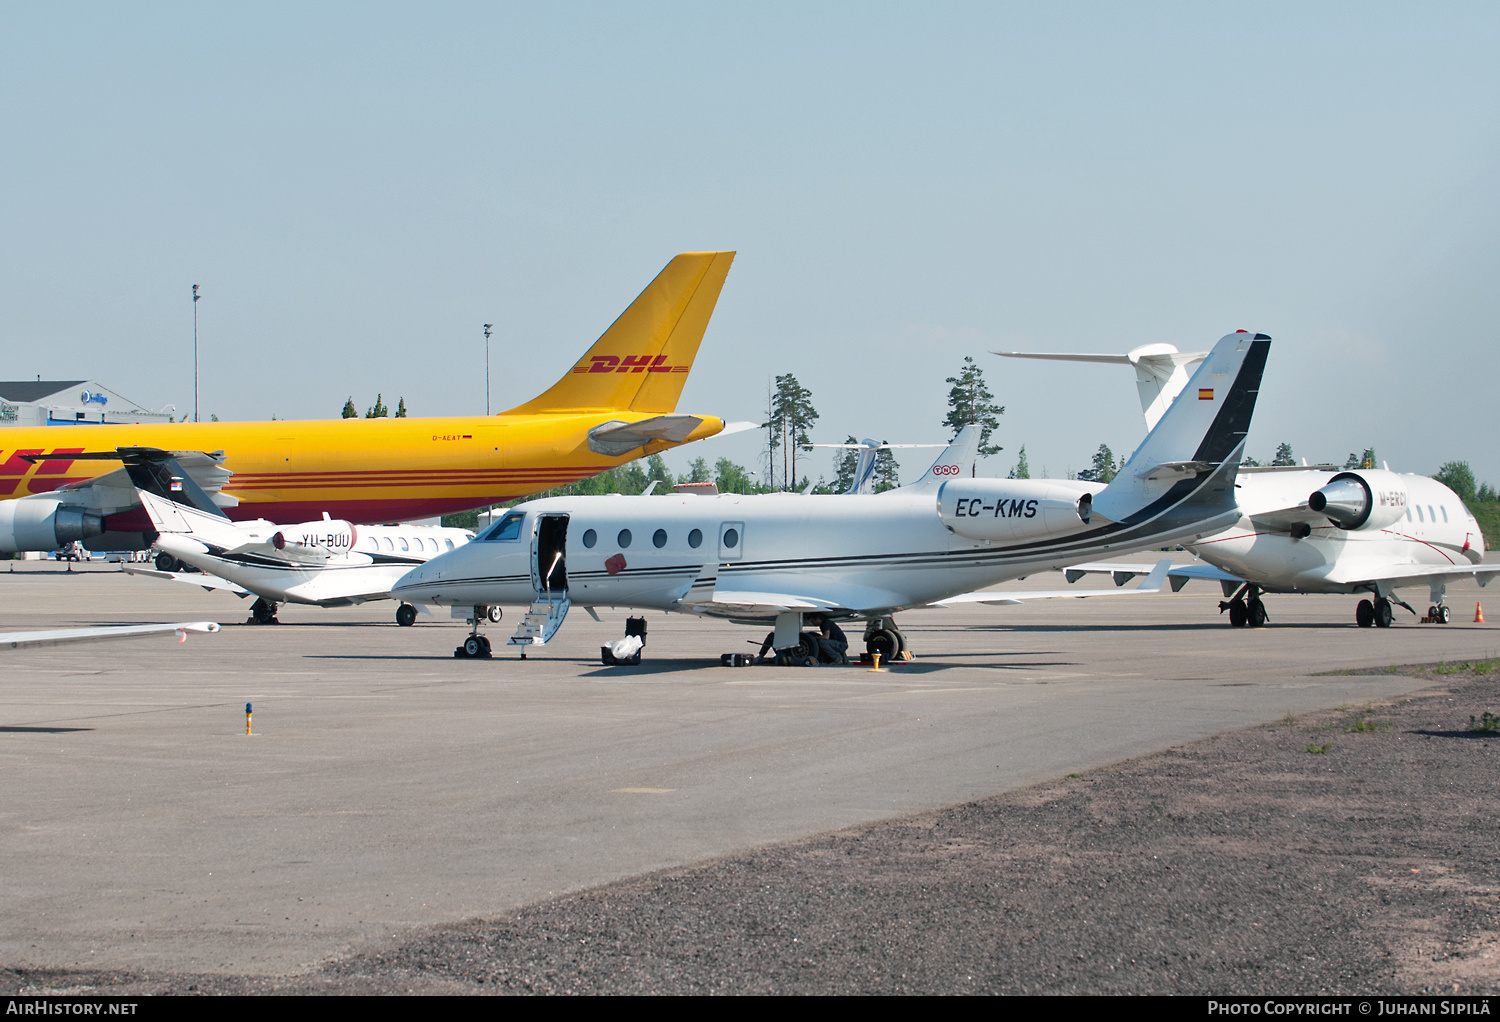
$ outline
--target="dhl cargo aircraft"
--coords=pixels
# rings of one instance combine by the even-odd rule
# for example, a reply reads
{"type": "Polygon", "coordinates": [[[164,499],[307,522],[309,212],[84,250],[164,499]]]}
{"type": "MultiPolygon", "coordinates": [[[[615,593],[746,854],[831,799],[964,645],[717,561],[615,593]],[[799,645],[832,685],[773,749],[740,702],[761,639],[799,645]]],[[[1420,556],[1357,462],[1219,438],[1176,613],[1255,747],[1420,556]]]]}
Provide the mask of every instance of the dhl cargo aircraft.
{"type": "Polygon", "coordinates": [[[155,536],[122,461],[168,464],[173,488],[193,490],[235,519],[265,519],[280,523],[308,521],[327,515],[361,524],[390,522],[457,512],[523,496],[584,478],[640,457],[717,434],[726,424],[714,416],[675,414],[676,405],[734,256],[732,251],[677,255],[574,366],[544,394],[506,412],[484,417],[350,419],[11,428],[0,431],[0,552],[55,549],[79,539],[92,549],[140,549],[155,536]]]}

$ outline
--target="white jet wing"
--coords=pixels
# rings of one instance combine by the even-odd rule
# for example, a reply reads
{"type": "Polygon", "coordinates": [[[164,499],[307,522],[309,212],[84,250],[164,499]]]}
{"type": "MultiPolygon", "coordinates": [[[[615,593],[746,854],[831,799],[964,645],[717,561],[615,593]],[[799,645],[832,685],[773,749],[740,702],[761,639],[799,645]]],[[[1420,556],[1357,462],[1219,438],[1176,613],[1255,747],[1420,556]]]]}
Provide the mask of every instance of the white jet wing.
{"type": "MultiPolygon", "coordinates": [[[[1116,586],[1122,586],[1136,576],[1149,575],[1155,566],[1148,563],[1110,562],[1090,562],[1063,568],[1064,577],[1071,584],[1088,574],[1107,574],[1112,576],[1116,586]]],[[[1180,591],[1187,582],[1194,579],[1202,579],[1238,586],[1243,584],[1245,580],[1211,565],[1201,564],[1173,565],[1166,574],[1174,593],[1180,591]]]]}
{"type": "Polygon", "coordinates": [[[733,616],[752,616],[773,615],[787,611],[846,611],[858,614],[893,613],[910,605],[895,593],[873,587],[849,585],[813,580],[799,593],[783,593],[745,589],[715,589],[711,597],[704,599],[700,597],[697,604],[704,612],[733,616]]]}
{"type": "Polygon", "coordinates": [[[1171,559],[1164,559],[1153,568],[1141,585],[1133,589],[1094,589],[1047,591],[983,591],[967,593],[935,602],[930,606],[948,607],[969,603],[979,603],[989,605],[1018,605],[1038,600],[1153,595],[1161,592],[1171,566],[1171,559]]]}
{"type": "Polygon", "coordinates": [[[216,622],[198,621],[161,624],[114,626],[90,628],[0,633],[0,646],[15,648],[48,646],[139,637],[167,633],[176,633],[180,642],[185,642],[188,632],[209,633],[218,632],[222,627],[216,622]]]}
{"type": "Polygon", "coordinates": [[[1500,572],[1500,564],[1477,564],[1444,566],[1402,565],[1383,570],[1369,571],[1367,565],[1358,565],[1341,571],[1336,563],[1325,577],[1331,582],[1355,586],[1380,583],[1389,588],[1428,586],[1472,579],[1484,587],[1500,572]]]}

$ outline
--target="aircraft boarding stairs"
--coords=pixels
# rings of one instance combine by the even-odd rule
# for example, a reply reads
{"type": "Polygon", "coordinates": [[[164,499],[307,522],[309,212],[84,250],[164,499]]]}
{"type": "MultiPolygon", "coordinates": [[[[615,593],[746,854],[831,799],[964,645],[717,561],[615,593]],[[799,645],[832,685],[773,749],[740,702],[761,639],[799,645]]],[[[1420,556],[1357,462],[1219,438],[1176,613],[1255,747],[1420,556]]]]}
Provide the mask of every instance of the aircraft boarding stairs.
{"type": "MultiPolygon", "coordinates": [[[[544,596],[531,604],[508,644],[522,646],[533,645],[542,646],[551,639],[563,622],[571,605],[571,601],[565,593],[554,596],[544,596]]],[[[524,659],[526,653],[523,647],[521,654],[524,659]]]]}

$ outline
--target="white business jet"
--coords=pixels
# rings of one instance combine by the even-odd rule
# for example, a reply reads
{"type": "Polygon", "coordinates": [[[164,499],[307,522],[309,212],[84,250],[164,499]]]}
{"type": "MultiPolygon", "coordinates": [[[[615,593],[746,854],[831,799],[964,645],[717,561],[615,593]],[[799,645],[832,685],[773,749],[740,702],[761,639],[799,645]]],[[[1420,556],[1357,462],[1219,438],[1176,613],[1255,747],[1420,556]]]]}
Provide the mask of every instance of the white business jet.
{"type": "MultiPolygon", "coordinates": [[[[455,606],[530,605],[511,644],[538,645],[551,638],[571,605],[649,608],[717,616],[744,623],[774,622],[777,649],[798,643],[802,613],[864,620],[866,649],[891,657],[905,646],[891,615],[1104,552],[1132,550],[1207,536],[1237,519],[1233,485],[1271,339],[1242,332],[1222,338],[1194,376],[1195,399],[1175,402],[1112,483],[969,478],[978,432],[969,426],[917,483],[879,494],[558,497],[529,502],[513,509],[470,544],[413,569],[392,591],[399,600],[455,606]]],[[[461,650],[469,655],[489,655],[488,641],[476,628],[461,650]]]]}
{"type": "MultiPolygon", "coordinates": [[[[1195,577],[1220,582],[1232,626],[1261,626],[1268,620],[1262,593],[1369,593],[1355,608],[1359,627],[1390,627],[1394,604],[1418,612],[1396,594],[1402,588],[1428,588],[1431,604],[1423,621],[1447,624],[1452,611],[1444,602],[1448,585],[1472,580],[1484,587],[1500,570],[1500,565],[1482,565],[1485,548],[1481,528],[1456,493],[1432,478],[1380,469],[1343,470],[1327,467],[1242,467],[1236,484],[1241,515],[1229,528],[1185,545],[1207,564],[1174,566],[1168,574],[1174,591],[1195,577]]],[[[1163,407],[1190,385],[1184,371],[1207,357],[1205,352],[1178,352],[1172,345],[1158,344],[1135,349],[1125,356],[994,352],[1005,357],[1132,364],[1148,429],[1154,427],[1163,407]]],[[[1095,563],[1070,566],[1065,572],[1070,582],[1091,573],[1112,573],[1118,585],[1153,568],[1149,564],[1095,563]]]]}
{"type": "MultiPolygon", "coordinates": [[[[415,566],[468,542],[473,534],[463,529],[405,525],[356,527],[349,522],[325,519],[296,525],[277,525],[267,521],[234,522],[213,510],[144,490],[137,493],[158,535],[154,545],[166,559],[180,561],[207,574],[198,574],[125,565],[128,572],[256,596],[250,620],[262,624],[275,623],[278,604],[295,603],[326,607],[345,606],[389,598],[392,585],[415,566]]],[[[397,623],[407,627],[415,622],[416,607],[402,602],[396,612],[397,623]]]]}

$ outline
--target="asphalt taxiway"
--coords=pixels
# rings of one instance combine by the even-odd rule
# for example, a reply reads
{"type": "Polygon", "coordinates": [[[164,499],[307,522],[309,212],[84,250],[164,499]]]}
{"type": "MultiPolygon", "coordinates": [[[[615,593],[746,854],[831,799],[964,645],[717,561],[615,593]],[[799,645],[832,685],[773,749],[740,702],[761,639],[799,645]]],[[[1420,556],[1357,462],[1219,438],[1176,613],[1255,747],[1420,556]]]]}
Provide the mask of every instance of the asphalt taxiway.
{"type": "MultiPolygon", "coordinates": [[[[499,642],[494,661],[453,660],[462,626],[424,616],[414,628],[397,628],[389,602],[351,610],[283,609],[280,627],[241,626],[248,607],[234,597],[122,574],[97,563],[65,577],[55,566],[17,561],[15,574],[0,574],[0,621],[9,629],[208,618],[231,624],[221,634],[6,652],[0,707],[0,762],[9,792],[0,815],[0,960],[10,967],[164,969],[186,972],[283,973],[400,939],[416,928],[484,916],[643,872],[991,795],[1295,713],[1386,698],[1422,684],[1401,674],[1317,676],[1315,672],[1495,655],[1500,647],[1492,626],[1461,624],[1357,630],[1351,597],[1272,597],[1269,629],[1230,629],[1217,614],[1218,589],[1196,584],[1172,596],[911,612],[900,617],[919,659],[877,675],[861,668],[719,668],[719,653],[748,650],[757,630],[653,613],[644,664],[632,669],[599,666],[598,646],[622,633],[625,612],[604,613],[602,624],[575,610],[555,641],[523,664],[499,642]],[[245,736],[244,703],[254,703],[253,735],[245,736]]],[[[1472,588],[1452,594],[1458,619],[1472,618],[1472,588]]],[[[1021,584],[1058,589],[1056,574],[1021,584]]],[[[512,630],[509,620],[489,630],[500,641],[512,630]]]]}

